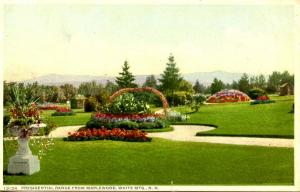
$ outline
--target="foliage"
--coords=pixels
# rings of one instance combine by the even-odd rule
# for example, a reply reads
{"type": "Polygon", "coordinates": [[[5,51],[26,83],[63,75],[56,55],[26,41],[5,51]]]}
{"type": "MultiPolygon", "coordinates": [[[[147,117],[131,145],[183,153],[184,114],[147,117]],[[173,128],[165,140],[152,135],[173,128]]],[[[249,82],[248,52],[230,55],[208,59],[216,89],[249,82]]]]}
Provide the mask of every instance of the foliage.
{"type": "Polygon", "coordinates": [[[254,88],[250,89],[248,94],[251,99],[257,99],[259,96],[266,95],[266,92],[263,90],[259,88],[254,88]]]}
{"type": "Polygon", "coordinates": [[[273,103],[276,101],[270,100],[254,100],[256,101],[253,101],[249,104],[253,105],[258,104],[264,104],[273,103]]]}
{"type": "Polygon", "coordinates": [[[22,88],[15,84],[12,88],[11,102],[9,104],[8,110],[10,113],[10,118],[11,118],[9,123],[8,126],[12,126],[16,125],[21,126],[22,129],[27,129],[29,125],[35,123],[39,123],[40,121],[40,113],[36,104],[35,105],[35,100],[34,96],[27,91],[28,90],[22,88]]]}
{"type": "Polygon", "coordinates": [[[152,139],[146,136],[147,133],[139,130],[133,129],[135,130],[128,130],[116,128],[114,128],[110,130],[102,128],[103,129],[88,129],[77,131],[73,133],[69,133],[69,136],[63,140],[70,141],[77,141],[98,140],[105,140],[103,139],[110,140],[124,141],[137,142],[148,142],[152,139]]]}
{"type": "Polygon", "coordinates": [[[205,89],[205,86],[202,84],[200,84],[198,79],[197,79],[193,87],[193,88],[196,94],[197,93],[204,93],[205,89]]]}
{"type": "Polygon", "coordinates": [[[64,94],[64,96],[66,99],[68,101],[76,95],[77,91],[76,87],[75,87],[71,84],[67,84],[69,83],[62,85],[60,87],[62,90],[64,94]]]}
{"type": "Polygon", "coordinates": [[[249,78],[247,74],[245,73],[244,73],[238,83],[239,89],[240,91],[245,93],[247,94],[249,92],[250,88],[249,78]]]}
{"type": "Polygon", "coordinates": [[[263,74],[259,74],[261,75],[255,76],[250,77],[250,82],[249,82],[251,87],[254,88],[266,89],[266,80],[264,75],[263,74]]]}
{"type": "Polygon", "coordinates": [[[170,103],[174,106],[175,102],[174,100],[175,98],[173,96],[175,91],[179,89],[178,85],[182,80],[183,79],[180,74],[175,62],[174,57],[173,55],[170,55],[168,59],[168,63],[165,65],[167,65],[163,73],[162,75],[161,73],[161,77],[159,80],[161,84],[160,85],[160,89],[166,94],[171,95],[171,97],[172,101],[168,103],[170,103]]]}
{"type": "Polygon", "coordinates": [[[79,108],[77,103],[77,99],[76,98],[72,98],[70,101],[71,110],[72,109],[78,109],[79,108]]]}
{"type": "Polygon", "coordinates": [[[193,94],[193,99],[191,105],[190,103],[191,109],[193,112],[194,114],[194,112],[198,112],[200,108],[200,107],[206,100],[206,99],[205,95],[199,94],[195,94],[194,96],[193,94]]]}
{"type": "Polygon", "coordinates": [[[127,61],[125,61],[123,66],[122,67],[122,72],[120,72],[118,77],[116,77],[116,82],[119,88],[127,88],[132,87],[136,87],[138,86],[134,83],[133,83],[135,79],[131,72],[129,70],[129,66],[127,61]]]}
{"type": "Polygon", "coordinates": [[[84,104],[84,111],[87,112],[92,112],[96,111],[98,104],[97,99],[95,97],[89,96],[91,97],[86,98],[84,104]]]}
{"type": "Polygon", "coordinates": [[[102,84],[98,84],[96,81],[92,81],[90,82],[85,82],[80,84],[78,89],[78,93],[87,97],[94,96],[98,95],[101,91],[103,88],[102,84]]]}
{"type": "Polygon", "coordinates": [[[114,83],[108,80],[107,81],[105,86],[105,90],[110,94],[108,95],[111,95],[118,90],[118,86],[114,83]]]}
{"type": "Polygon", "coordinates": [[[115,99],[108,109],[108,112],[114,114],[128,114],[145,113],[149,113],[150,111],[150,106],[142,100],[137,100],[132,93],[123,93],[125,94],[121,95],[115,99]]]}
{"type": "Polygon", "coordinates": [[[278,91],[279,91],[280,84],[281,85],[285,83],[287,83],[292,87],[294,87],[294,75],[289,74],[289,72],[287,71],[282,72],[284,73],[277,72],[279,71],[274,71],[269,77],[267,84],[267,92],[270,93],[274,93],[278,91]]]}
{"type": "Polygon", "coordinates": [[[147,76],[145,81],[143,85],[143,87],[150,87],[157,88],[157,82],[154,75],[149,75],[151,76],[147,76]]]}
{"type": "Polygon", "coordinates": [[[191,83],[183,79],[182,79],[179,84],[178,86],[178,90],[180,91],[184,91],[190,93],[194,93],[193,86],[191,83]]]}
{"type": "Polygon", "coordinates": [[[161,119],[159,115],[147,114],[123,114],[125,115],[117,114],[119,115],[110,114],[96,113],[92,115],[91,119],[87,122],[86,127],[91,128],[100,128],[104,127],[110,129],[114,128],[135,129],[159,129],[164,128],[169,126],[168,122],[165,121],[161,119]]]}
{"type": "Polygon", "coordinates": [[[169,112],[168,112],[167,116],[167,120],[169,120],[171,122],[176,122],[180,121],[178,122],[186,121],[189,117],[186,115],[182,114],[179,112],[173,110],[169,112]]]}
{"type": "Polygon", "coordinates": [[[210,91],[211,89],[211,94],[214,94],[222,90],[223,90],[225,85],[224,84],[221,80],[219,80],[216,78],[214,78],[212,85],[211,83],[211,87],[210,91]]]}
{"type": "Polygon", "coordinates": [[[188,104],[192,102],[192,93],[187,92],[183,91],[177,91],[172,94],[167,94],[166,97],[169,103],[172,102],[173,102],[173,105],[176,106],[180,105],[184,105],[188,104]]]}

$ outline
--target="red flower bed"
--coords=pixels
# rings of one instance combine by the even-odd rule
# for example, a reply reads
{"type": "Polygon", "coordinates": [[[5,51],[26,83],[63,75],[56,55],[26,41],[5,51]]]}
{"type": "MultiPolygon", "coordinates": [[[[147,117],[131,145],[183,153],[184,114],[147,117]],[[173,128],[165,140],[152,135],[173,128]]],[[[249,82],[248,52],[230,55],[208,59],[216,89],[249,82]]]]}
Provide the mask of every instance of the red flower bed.
{"type": "Polygon", "coordinates": [[[57,107],[56,110],[52,115],[53,116],[62,116],[75,115],[75,113],[70,108],[62,107],[57,107]]]}
{"type": "Polygon", "coordinates": [[[110,140],[131,141],[145,142],[150,141],[152,139],[146,136],[146,132],[135,129],[136,130],[127,130],[118,128],[114,128],[110,130],[104,128],[98,129],[92,128],[94,129],[90,129],[80,130],[72,133],[68,132],[69,136],[63,140],[73,141],[77,141],[96,140],[105,140],[103,139],[110,140]]]}
{"type": "Polygon", "coordinates": [[[66,113],[71,112],[73,111],[69,108],[63,107],[57,107],[56,110],[56,112],[62,113],[66,113]]]}
{"type": "Polygon", "coordinates": [[[258,96],[256,100],[261,101],[265,101],[270,100],[268,96],[266,95],[261,95],[263,96],[258,96]]]}
{"type": "Polygon", "coordinates": [[[58,105],[50,104],[48,105],[41,105],[37,107],[41,110],[55,110],[60,107],[58,105]]]}

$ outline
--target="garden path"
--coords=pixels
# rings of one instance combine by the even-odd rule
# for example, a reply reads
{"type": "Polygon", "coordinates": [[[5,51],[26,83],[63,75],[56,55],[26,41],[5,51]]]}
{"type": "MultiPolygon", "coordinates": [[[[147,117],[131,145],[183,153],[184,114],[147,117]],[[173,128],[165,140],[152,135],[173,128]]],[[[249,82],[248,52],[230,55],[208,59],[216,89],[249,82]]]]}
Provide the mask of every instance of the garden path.
{"type": "MultiPolygon", "coordinates": [[[[215,143],[225,144],[244,145],[266,146],[275,147],[287,147],[292,148],[294,145],[294,139],[270,138],[244,137],[236,137],[214,136],[195,136],[196,132],[201,132],[208,131],[214,129],[213,127],[204,126],[198,125],[173,125],[174,131],[166,132],[162,132],[148,133],[148,137],[157,137],[171,140],[182,141],[202,142],[215,143]]],[[[57,128],[49,134],[49,137],[57,138],[66,137],[68,136],[68,132],[72,132],[77,130],[85,125],[80,125],[78,126],[71,126],[59,127],[57,128]]]]}
{"type": "Polygon", "coordinates": [[[181,141],[203,142],[214,143],[226,144],[243,145],[267,146],[274,147],[287,147],[292,148],[294,145],[294,139],[270,138],[247,137],[240,137],[218,136],[195,136],[197,132],[201,132],[210,130],[214,129],[214,128],[206,126],[196,125],[173,125],[174,131],[170,132],[149,133],[148,136],[151,137],[158,137],[172,140],[181,141]]]}
{"type": "Polygon", "coordinates": [[[85,126],[83,125],[78,125],[76,126],[68,126],[58,127],[54,130],[50,132],[49,137],[57,138],[66,137],[68,136],[68,132],[73,132],[78,130],[80,128],[85,126]]]}

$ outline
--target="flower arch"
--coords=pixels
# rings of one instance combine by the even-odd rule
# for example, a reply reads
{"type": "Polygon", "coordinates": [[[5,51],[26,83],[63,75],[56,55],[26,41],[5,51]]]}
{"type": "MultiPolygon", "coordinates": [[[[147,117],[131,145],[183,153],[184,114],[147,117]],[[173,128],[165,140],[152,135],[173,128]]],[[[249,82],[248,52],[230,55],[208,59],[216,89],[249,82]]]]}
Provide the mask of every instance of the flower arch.
{"type": "Polygon", "coordinates": [[[124,88],[119,90],[112,94],[109,98],[109,102],[112,103],[115,98],[125,93],[130,92],[150,92],[158,96],[162,102],[165,115],[167,114],[167,110],[169,107],[169,105],[166,98],[165,97],[161,92],[154,88],[150,87],[143,87],[141,88],[124,88]]]}

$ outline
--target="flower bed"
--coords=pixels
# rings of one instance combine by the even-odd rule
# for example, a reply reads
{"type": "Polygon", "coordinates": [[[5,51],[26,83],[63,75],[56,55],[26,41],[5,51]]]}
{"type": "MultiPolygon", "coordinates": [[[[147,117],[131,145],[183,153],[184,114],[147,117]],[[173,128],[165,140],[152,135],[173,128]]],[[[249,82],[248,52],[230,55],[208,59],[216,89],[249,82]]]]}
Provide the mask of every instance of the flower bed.
{"type": "Polygon", "coordinates": [[[59,107],[55,109],[57,110],[51,115],[54,116],[66,116],[75,115],[75,114],[72,109],[62,107],[59,107]]]}
{"type": "Polygon", "coordinates": [[[55,109],[59,108],[59,106],[51,103],[48,103],[44,104],[38,105],[38,108],[41,110],[57,110],[55,109]]]}
{"type": "Polygon", "coordinates": [[[256,97],[258,98],[250,103],[251,105],[260,104],[274,103],[275,101],[268,99],[270,98],[266,95],[261,95],[263,96],[256,97]]]}
{"type": "Polygon", "coordinates": [[[133,115],[127,114],[121,114],[115,115],[117,114],[111,114],[95,113],[87,123],[86,126],[88,128],[100,128],[105,127],[109,129],[112,129],[117,127],[122,128],[127,130],[138,129],[158,129],[166,127],[169,127],[169,122],[161,118],[161,115],[147,114],[137,114],[133,115]]]}
{"type": "Polygon", "coordinates": [[[153,122],[157,119],[162,117],[162,115],[158,114],[112,114],[98,113],[100,112],[93,114],[93,117],[100,120],[104,120],[114,122],[122,121],[127,120],[137,122],[153,122]]]}
{"type": "Polygon", "coordinates": [[[146,136],[146,132],[135,129],[136,130],[127,130],[118,128],[114,128],[110,130],[104,128],[98,129],[92,128],[94,129],[87,129],[81,130],[71,133],[69,133],[69,136],[63,140],[67,141],[77,141],[98,140],[116,140],[121,141],[140,142],[148,142],[152,140],[153,139],[146,136]]]}
{"type": "Polygon", "coordinates": [[[241,102],[250,101],[250,97],[246,94],[240,91],[236,90],[224,90],[219,92],[218,92],[208,98],[207,102],[210,103],[218,103],[235,102],[241,102]]]}

